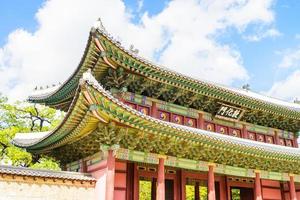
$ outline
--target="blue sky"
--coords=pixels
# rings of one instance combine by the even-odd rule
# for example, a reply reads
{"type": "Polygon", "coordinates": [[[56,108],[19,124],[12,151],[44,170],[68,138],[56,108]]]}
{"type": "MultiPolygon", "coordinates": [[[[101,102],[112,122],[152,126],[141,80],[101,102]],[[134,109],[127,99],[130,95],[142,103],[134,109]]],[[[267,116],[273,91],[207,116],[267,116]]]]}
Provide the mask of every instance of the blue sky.
{"type": "MultiPolygon", "coordinates": [[[[267,0],[272,2],[265,9],[273,14],[273,20],[262,18],[257,20],[253,16],[254,20],[243,24],[226,25],[225,28],[216,28],[217,32],[208,33],[204,38],[212,37],[212,44],[216,44],[216,48],[229,48],[229,56],[237,53],[239,55],[232,58],[237,60],[237,68],[229,69],[231,73],[235,73],[235,69],[242,70],[231,78],[227,79],[220,76],[220,80],[215,78],[210,78],[213,72],[203,78],[209,80],[236,87],[241,87],[242,84],[249,83],[252,90],[288,100],[293,100],[300,95],[296,89],[282,96],[280,91],[284,91],[294,85],[298,89],[297,80],[292,83],[288,84],[291,76],[297,79],[296,73],[298,71],[300,56],[292,55],[299,50],[300,44],[300,1],[294,0],[287,0],[275,1],[267,0]],[[293,58],[291,63],[286,67],[280,67],[280,63],[282,63],[284,58],[289,56],[293,58]],[[261,36],[269,30],[275,31],[275,35],[261,36]],[[248,39],[252,36],[262,37],[258,39],[248,39]],[[237,78],[240,72],[241,78],[237,78]]],[[[26,3],[22,0],[0,1],[0,50],[6,51],[4,46],[9,46],[8,36],[18,30],[23,30],[27,33],[32,34],[39,31],[42,23],[36,16],[38,9],[49,10],[44,1],[38,0],[26,1],[26,3]]],[[[126,0],[122,3],[125,7],[126,13],[130,15],[128,24],[142,30],[146,29],[153,23],[159,24],[157,17],[161,22],[163,13],[172,12],[165,9],[170,6],[170,1],[150,0],[138,1],[130,0],[126,0]],[[152,22],[148,26],[145,16],[152,22]]],[[[171,56],[164,50],[169,48],[169,44],[176,39],[166,37],[168,41],[159,48],[152,47],[150,50],[145,47],[147,43],[132,40],[132,36],[127,36],[125,33],[120,36],[123,40],[129,39],[131,43],[144,46],[138,46],[147,57],[153,58],[157,62],[165,64],[182,63],[180,62],[167,60],[171,56]],[[151,56],[158,52],[158,58],[151,56]],[[146,52],[151,50],[151,54],[146,52]]],[[[2,88],[4,94],[7,88],[14,88],[15,81],[20,77],[14,77],[1,84],[10,85],[2,88]]],[[[1,53],[0,56],[0,73],[9,69],[4,53],[2,57],[2,69],[1,66],[1,53]]],[[[56,81],[52,80],[47,82],[39,81],[35,84],[50,84],[56,81]]],[[[111,27],[112,32],[119,32],[113,25],[108,24],[107,27],[111,27]]],[[[78,50],[78,55],[82,54],[84,49],[82,48],[78,50]]],[[[198,62],[215,65],[211,61],[198,62]]],[[[76,64],[77,60],[72,63],[74,71],[76,64]]],[[[206,52],[215,54],[213,49],[206,52]]],[[[203,31],[207,27],[200,27],[203,31]]],[[[174,33],[166,31],[168,35],[174,33]]],[[[249,14],[256,15],[255,11],[249,14]]],[[[202,1],[196,1],[201,5],[202,1]]],[[[177,19],[173,18],[175,24],[177,19]]],[[[160,43],[164,42],[159,38],[160,43]]],[[[183,69],[178,70],[184,73],[183,69]]],[[[83,41],[81,46],[85,46],[83,41]]],[[[224,64],[224,68],[229,67],[224,64]]],[[[59,4],[57,2],[52,5],[59,4]]],[[[189,15],[188,11],[185,15],[189,15]]],[[[105,20],[103,24],[107,24],[105,20]]]]}

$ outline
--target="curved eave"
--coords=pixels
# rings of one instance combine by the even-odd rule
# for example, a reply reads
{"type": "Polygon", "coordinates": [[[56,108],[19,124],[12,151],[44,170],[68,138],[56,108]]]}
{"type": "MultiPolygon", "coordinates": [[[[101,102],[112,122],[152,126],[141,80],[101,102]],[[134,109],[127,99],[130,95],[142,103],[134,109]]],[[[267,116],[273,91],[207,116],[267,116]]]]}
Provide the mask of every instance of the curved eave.
{"type": "Polygon", "coordinates": [[[173,136],[197,142],[210,144],[214,145],[218,144],[222,148],[228,148],[232,149],[236,148],[239,152],[243,152],[247,153],[252,152],[261,155],[269,156],[274,158],[279,157],[284,157],[294,159],[296,161],[300,161],[300,149],[264,143],[230,136],[185,126],[163,121],[144,114],[128,106],[116,98],[109,92],[103,88],[91,74],[86,73],[83,78],[83,84],[85,84],[90,98],[94,100],[93,105],[100,107],[96,110],[103,115],[111,117],[110,119],[127,125],[133,128],[152,133],[173,136]]]}
{"type": "Polygon", "coordinates": [[[68,79],[62,84],[58,87],[51,88],[44,90],[39,91],[35,91],[28,97],[28,101],[35,103],[39,103],[44,104],[48,106],[67,111],[73,98],[75,94],[75,91],[78,86],[79,79],[86,70],[94,67],[98,60],[99,56],[99,51],[95,45],[93,41],[93,32],[91,31],[86,45],[84,53],[79,64],[76,69],[68,79]]]}
{"type": "Polygon", "coordinates": [[[63,121],[52,131],[41,133],[30,133],[28,136],[27,133],[19,134],[13,139],[12,143],[18,147],[25,148],[29,151],[34,152],[44,152],[59,146],[62,146],[67,144],[78,140],[91,132],[96,128],[99,121],[89,110],[89,105],[83,94],[79,92],[80,88],[79,88],[63,121]]]}
{"type": "Polygon", "coordinates": [[[24,145],[16,143],[16,145],[27,148],[28,150],[38,152],[43,152],[69,144],[74,142],[94,131],[97,127],[99,122],[106,123],[110,121],[114,121],[136,130],[162,137],[175,138],[186,142],[191,145],[199,144],[203,150],[213,150],[219,153],[230,152],[230,155],[247,157],[252,159],[257,158],[261,159],[264,163],[280,162],[290,166],[300,165],[300,149],[281,146],[258,142],[207,131],[199,129],[193,128],[159,120],[155,118],[145,115],[138,111],[133,109],[117,99],[109,92],[104,89],[90,73],[84,73],[83,77],[80,82],[81,84],[78,90],[67,115],[61,125],[43,138],[29,145],[24,145]]]}
{"type": "Polygon", "coordinates": [[[300,119],[300,105],[293,103],[285,102],[281,100],[265,96],[249,91],[244,91],[239,89],[235,89],[204,81],[192,78],[160,66],[153,63],[122,47],[119,42],[114,40],[111,36],[104,31],[97,29],[98,34],[97,39],[104,50],[103,52],[111,63],[115,63],[133,72],[159,82],[177,87],[186,90],[211,97],[237,105],[248,108],[294,119],[300,119]]]}
{"type": "Polygon", "coordinates": [[[264,96],[250,91],[246,91],[227,87],[195,79],[152,63],[145,59],[127,50],[123,47],[108,34],[105,31],[92,27],[83,56],[77,68],[64,84],[52,90],[37,92],[29,97],[29,101],[36,103],[40,103],[63,110],[67,110],[69,107],[75,93],[80,78],[85,71],[90,68],[94,71],[102,71],[97,64],[98,60],[102,58],[107,68],[110,67],[114,68],[118,65],[140,75],[159,82],[177,87],[185,90],[214,98],[243,107],[281,116],[288,118],[300,120],[300,105],[293,103],[286,102],[273,98],[264,96]]]}

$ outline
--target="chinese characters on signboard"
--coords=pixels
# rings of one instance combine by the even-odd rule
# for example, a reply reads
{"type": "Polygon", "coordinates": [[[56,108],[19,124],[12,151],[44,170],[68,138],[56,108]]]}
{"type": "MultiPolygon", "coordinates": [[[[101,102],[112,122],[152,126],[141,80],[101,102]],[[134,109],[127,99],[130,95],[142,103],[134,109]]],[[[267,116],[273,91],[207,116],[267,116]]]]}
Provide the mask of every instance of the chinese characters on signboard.
{"type": "Polygon", "coordinates": [[[216,117],[229,119],[234,120],[239,120],[243,114],[243,110],[238,108],[223,104],[222,104],[216,114],[216,117]]]}

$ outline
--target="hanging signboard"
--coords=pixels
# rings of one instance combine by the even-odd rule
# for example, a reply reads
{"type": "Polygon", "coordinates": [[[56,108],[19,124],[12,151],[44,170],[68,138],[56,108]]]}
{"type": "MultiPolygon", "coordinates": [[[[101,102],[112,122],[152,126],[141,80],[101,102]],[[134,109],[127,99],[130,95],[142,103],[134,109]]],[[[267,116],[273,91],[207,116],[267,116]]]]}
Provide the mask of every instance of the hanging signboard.
{"type": "Polygon", "coordinates": [[[221,104],[219,109],[216,114],[215,117],[223,119],[237,121],[243,116],[244,112],[244,110],[240,108],[239,108],[224,104],[221,104]]]}

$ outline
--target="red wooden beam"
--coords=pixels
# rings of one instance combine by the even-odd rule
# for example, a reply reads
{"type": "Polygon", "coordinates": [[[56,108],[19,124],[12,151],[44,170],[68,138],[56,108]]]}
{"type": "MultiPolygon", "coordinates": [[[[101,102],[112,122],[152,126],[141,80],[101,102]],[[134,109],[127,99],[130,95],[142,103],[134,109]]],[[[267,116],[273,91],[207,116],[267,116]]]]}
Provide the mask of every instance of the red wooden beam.
{"type": "Polygon", "coordinates": [[[294,180],[294,175],[290,175],[290,179],[289,183],[290,189],[290,199],[293,200],[297,200],[296,192],[294,180]]]}
{"type": "Polygon", "coordinates": [[[197,127],[200,129],[204,129],[204,118],[203,113],[199,113],[198,122],[197,123],[197,127]]]}
{"type": "Polygon", "coordinates": [[[106,200],[114,200],[114,188],[115,170],[115,158],[113,154],[113,150],[108,150],[107,165],[107,169],[106,186],[106,200]]]}
{"type": "Polygon", "coordinates": [[[159,158],[158,171],[157,185],[156,200],[165,200],[165,175],[164,162],[165,158],[161,158],[163,157],[159,158]]]}
{"type": "Polygon", "coordinates": [[[214,166],[216,165],[212,164],[209,164],[208,179],[208,200],[214,200],[216,199],[215,188],[214,172],[214,166]]]}
{"type": "Polygon", "coordinates": [[[260,171],[256,170],[258,171],[255,171],[255,200],[262,200],[262,195],[261,186],[260,171]]]}

